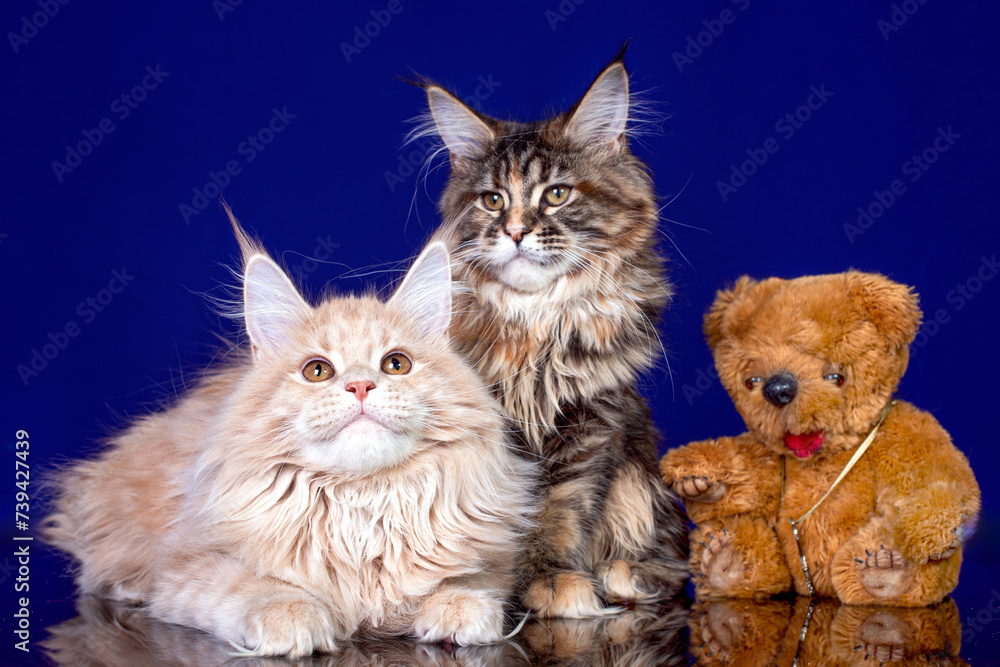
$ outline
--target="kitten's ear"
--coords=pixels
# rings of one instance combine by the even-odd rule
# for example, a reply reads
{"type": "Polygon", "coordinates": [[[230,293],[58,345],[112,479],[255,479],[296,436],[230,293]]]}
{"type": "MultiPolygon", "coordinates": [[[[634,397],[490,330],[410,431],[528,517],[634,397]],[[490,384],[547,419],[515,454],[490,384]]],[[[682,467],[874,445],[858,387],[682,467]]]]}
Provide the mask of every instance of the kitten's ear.
{"type": "Polygon", "coordinates": [[[435,85],[429,85],[425,89],[427,95],[429,108],[437,132],[454,158],[473,158],[482,155],[495,138],[494,132],[479,115],[458,99],[443,89],[435,85]]]}
{"type": "Polygon", "coordinates": [[[446,331],[450,322],[451,316],[452,286],[449,254],[444,244],[439,241],[427,246],[411,267],[400,286],[388,302],[390,306],[398,308],[417,322],[422,335],[433,337],[446,331]]]}
{"type": "Polygon", "coordinates": [[[569,119],[565,127],[565,136],[573,143],[583,147],[592,149],[609,157],[617,158],[624,144],[624,135],[629,115],[629,84],[628,75],[620,55],[596,78],[584,96],[569,112],[569,119]]]}
{"type": "Polygon", "coordinates": [[[261,245],[253,239],[244,231],[228,206],[223,201],[223,206],[229,218],[240,246],[243,259],[243,310],[245,323],[255,358],[274,355],[291,341],[294,331],[305,323],[312,309],[303,299],[288,276],[268,255],[261,245]]]}

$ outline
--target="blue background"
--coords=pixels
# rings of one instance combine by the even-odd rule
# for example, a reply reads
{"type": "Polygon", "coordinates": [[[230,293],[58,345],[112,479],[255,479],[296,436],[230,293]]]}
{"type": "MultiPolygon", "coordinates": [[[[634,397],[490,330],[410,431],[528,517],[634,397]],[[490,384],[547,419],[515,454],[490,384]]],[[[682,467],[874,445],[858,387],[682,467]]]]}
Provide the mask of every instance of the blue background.
{"type": "MultiPolygon", "coordinates": [[[[392,80],[413,71],[437,79],[486,112],[528,120],[563,110],[577,99],[626,37],[635,40],[627,57],[633,85],[657,117],[633,148],[650,166],[663,201],[663,244],[677,296],[662,328],[669,360],[643,382],[668,446],[742,430],[742,422],[722,388],[706,376],[713,366],[699,328],[715,291],[742,274],[792,276],[855,269],[878,271],[918,288],[926,315],[941,311],[941,325],[924,329],[899,395],[934,413],[971,461],[983,489],[984,511],[956,595],[967,630],[963,657],[993,656],[1000,634],[1000,619],[987,608],[993,589],[1000,589],[995,408],[1000,370],[995,349],[1000,280],[976,281],[1000,248],[995,198],[998,173],[996,3],[910,0],[893,25],[891,2],[787,3],[782,8],[755,0],[664,3],[583,2],[425,3],[402,0],[397,15],[386,12],[387,3],[162,2],[69,2],[26,40],[9,41],[39,9],[37,1],[11,0],[0,9],[4,212],[1,224],[3,452],[8,459],[0,497],[0,600],[9,607],[15,597],[5,558],[12,552],[14,431],[29,430],[33,473],[93,450],[100,437],[189,386],[221,347],[215,334],[234,333],[203,296],[222,294],[237,248],[210,186],[207,207],[186,219],[181,210],[232,160],[239,168],[221,191],[243,222],[300,275],[314,296],[326,285],[340,292],[388,284],[433,230],[445,168],[418,175],[403,137],[425,103],[420,91],[392,80]],[[80,329],[26,384],[18,370],[72,322],[80,329]],[[52,167],[105,120],[114,128],[69,173],[52,167]],[[950,128],[957,137],[914,182],[903,166],[950,128]],[[718,188],[771,138],[780,147],[733,191],[718,188]],[[267,127],[275,111],[288,110],[287,126],[252,157],[240,144],[267,127]],[[814,86],[831,94],[792,134],[777,122],[806,103],[814,86]],[[375,12],[389,23],[344,53],[375,12]],[[875,218],[878,198],[898,179],[905,190],[875,218]],[[116,270],[134,276],[119,294],[102,294],[116,270]],[[863,207],[874,220],[861,234],[848,233],[863,207]],[[134,110],[116,101],[147,79],[134,110]],[[89,312],[85,300],[111,297],[101,312],[89,312]],[[960,285],[977,291],[958,299],[960,285]],[[146,69],[163,71],[157,84],[146,69]]],[[[70,582],[59,561],[36,548],[31,581],[35,631],[72,615],[70,582]]],[[[0,648],[10,650],[10,615],[0,619],[0,648]]]]}

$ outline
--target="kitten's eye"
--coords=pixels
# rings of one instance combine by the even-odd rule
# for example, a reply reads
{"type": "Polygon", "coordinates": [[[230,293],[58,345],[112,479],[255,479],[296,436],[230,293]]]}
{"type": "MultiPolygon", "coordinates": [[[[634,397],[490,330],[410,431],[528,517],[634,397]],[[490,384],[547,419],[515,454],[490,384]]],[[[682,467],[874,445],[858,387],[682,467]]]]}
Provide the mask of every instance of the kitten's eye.
{"type": "Polygon", "coordinates": [[[494,192],[487,192],[482,195],[482,201],[484,206],[491,211],[498,211],[503,209],[504,205],[504,199],[501,194],[494,192]]]}
{"type": "Polygon", "coordinates": [[[836,382],[837,386],[842,386],[845,382],[845,377],[840,374],[832,373],[834,374],[829,374],[824,377],[825,380],[836,382]]]}
{"type": "Polygon", "coordinates": [[[394,352],[385,356],[381,363],[381,369],[384,373],[392,375],[403,375],[409,373],[412,368],[412,362],[408,356],[401,352],[394,352]]]}
{"type": "Polygon", "coordinates": [[[544,192],[544,201],[550,206],[555,207],[560,206],[565,203],[570,193],[571,189],[569,186],[561,185],[555,185],[544,192]]]}
{"type": "Polygon", "coordinates": [[[335,373],[333,366],[327,361],[323,359],[314,358],[305,363],[302,370],[302,374],[305,379],[311,382],[322,382],[330,379],[334,377],[335,373]]]}
{"type": "Polygon", "coordinates": [[[763,378],[754,376],[756,377],[747,378],[744,382],[745,386],[748,390],[752,390],[755,386],[763,382],[763,378]]]}

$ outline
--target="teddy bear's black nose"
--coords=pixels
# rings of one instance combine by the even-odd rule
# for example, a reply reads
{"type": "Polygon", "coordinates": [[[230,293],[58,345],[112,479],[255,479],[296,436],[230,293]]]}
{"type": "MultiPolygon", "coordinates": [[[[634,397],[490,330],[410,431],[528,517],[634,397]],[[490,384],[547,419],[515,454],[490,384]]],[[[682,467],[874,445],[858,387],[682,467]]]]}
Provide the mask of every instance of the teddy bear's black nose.
{"type": "Polygon", "coordinates": [[[794,400],[798,389],[797,382],[794,376],[786,373],[782,373],[773,376],[768,379],[763,386],[762,391],[763,395],[769,402],[777,407],[782,407],[794,400]]]}

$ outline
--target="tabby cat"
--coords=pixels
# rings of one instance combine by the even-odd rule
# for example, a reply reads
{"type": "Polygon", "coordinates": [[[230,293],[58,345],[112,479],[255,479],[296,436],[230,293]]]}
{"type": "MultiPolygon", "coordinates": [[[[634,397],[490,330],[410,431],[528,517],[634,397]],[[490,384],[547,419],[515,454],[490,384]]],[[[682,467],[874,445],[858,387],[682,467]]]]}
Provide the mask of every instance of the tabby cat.
{"type": "Polygon", "coordinates": [[[687,529],[675,495],[660,481],[656,466],[658,435],[646,404],[635,388],[639,374],[650,367],[661,348],[655,326],[671,295],[656,246],[658,208],[647,168],[629,149],[629,82],[622,52],[603,70],[580,101],[563,114],[542,122],[501,121],[476,111],[435,83],[420,81],[429,101],[429,113],[412,137],[439,136],[450,155],[451,173],[439,204],[443,223],[432,239],[443,242],[452,253],[456,301],[451,337],[493,389],[516,424],[522,450],[544,465],[540,526],[529,542],[519,594],[525,606],[547,617],[586,617],[609,613],[608,603],[648,603],[678,593],[687,578],[687,529]]]}
{"type": "Polygon", "coordinates": [[[100,457],[75,463],[57,479],[55,513],[47,519],[43,536],[78,560],[77,581],[81,592],[144,605],[155,619],[205,630],[253,654],[300,656],[333,651],[351,636],[411,636],[423,642],[490,643],[502,639],[505,604],[514,581],[513,564],[533,515],[533,466],[508,447],[501,410],[476,374],[449,347],[446,334],[452,308],[448,252],[439,244],[427,247],[388,303],[369,297],[329,297],[314,308],[302,298],[283,270],[233,222],[244,252],[243,310],[250,345],[166,410],[145,416],[114,437],[100,457]]]}

